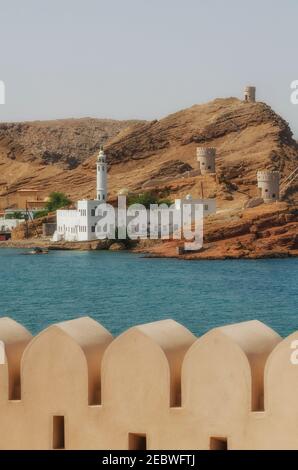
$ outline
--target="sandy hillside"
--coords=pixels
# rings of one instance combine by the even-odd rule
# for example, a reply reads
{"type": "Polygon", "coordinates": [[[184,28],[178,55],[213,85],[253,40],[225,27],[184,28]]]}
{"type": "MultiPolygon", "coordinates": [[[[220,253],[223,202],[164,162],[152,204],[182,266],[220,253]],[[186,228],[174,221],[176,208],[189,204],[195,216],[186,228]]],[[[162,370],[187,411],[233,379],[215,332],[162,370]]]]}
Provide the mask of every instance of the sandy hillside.
{"type": "MultiPolygon", "coordinates": [[[[0,124],[0,191],[13,195],[17,188],[41,188],[47,193],[52,190],[63,190],[74,200],[80,197],[94,197],[96,154],[101,143],[105,141],[109,164],[109,188],[112,199],[123,186],[137,192],[154,188],[173,197],[191,192],[193,196],[200,195],[217,197],[219,207],[234,207],[241,206],[246,197],[256,195],[256,170],[264,168],[280,169],[283,180],[298,164],[298,147],[286,122],[264,103],[245,103],[235,98],[225,99],[217,99],[207,104],[197,105],[168,116],[158,121],[136,123],[89,119],[10,124],[0,124]],[[213,177],[198,177],[195,156],[196,146],[213,146],[217,148],[217,183],[213,177]]],[[[295,197],[294,188],[288,196],[295,197]]]]}

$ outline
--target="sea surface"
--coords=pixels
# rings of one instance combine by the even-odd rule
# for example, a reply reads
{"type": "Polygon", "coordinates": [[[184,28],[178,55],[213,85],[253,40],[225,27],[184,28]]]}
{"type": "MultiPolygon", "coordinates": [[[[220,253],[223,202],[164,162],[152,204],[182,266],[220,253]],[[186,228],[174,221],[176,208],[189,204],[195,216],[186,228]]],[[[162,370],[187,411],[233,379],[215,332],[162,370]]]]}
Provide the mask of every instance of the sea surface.
{"type": "Polygon", "coordinates": [[[25,250],[0,249],[0,316],[9,316],[21,323],[35,334],[52,323],[87,315],[94,318],[114,334],[118,334],[131,326],[161,319],[172,318],[183,324],[195,334],[200,335],[216,326],[255,319],[265,322],[284,337],[298,328],[298,259],[199,261],[190,261],[171,259],[151,259],[126,252],[108,252],[52,251],[48,255],[24,256],[25,250]]]}

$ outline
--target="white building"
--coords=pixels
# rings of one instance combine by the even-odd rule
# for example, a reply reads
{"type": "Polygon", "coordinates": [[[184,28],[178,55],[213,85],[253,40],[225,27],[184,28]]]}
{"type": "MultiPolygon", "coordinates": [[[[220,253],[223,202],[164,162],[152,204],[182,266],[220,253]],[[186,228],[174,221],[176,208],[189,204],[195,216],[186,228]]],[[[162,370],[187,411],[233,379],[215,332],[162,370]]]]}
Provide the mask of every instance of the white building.
{"type": "Polygon", "coordinates": [[[107,169],[106,158],[102,149],[97,157],[97,173],[96,200],[81,200],[77,202],[77,208],[73,210],[57,210],[57,229],[53,237],[53,241],[91,241],[99,238],[101,233],[103,234],[102,238],[116,238],[116,228],[119,218],[119,230],[123,225],[128,231],[131,236],[146,238],[153,230],[157,235],[166,236],[176,231],[178,226],[182,226],[182,216],[183,204],[191,204],[191,223],[195,220],[194,208],[196,204],[203,204],[203,215],[206,216],[217,211],[215,199],[192,199],[190,195],[183,199],[176,199],[174,206],[170,209],[166,207],[155,207],[155,209],[145,210],[142,205],[139,210],[135,204],[133,209],[128,208],[125,212],[124,219],[121,209],[112,209],[112,213],[107,214],[106,206],[107,196],[107,169]]]}
{"type": "MultiPolygon", "coordinates": [[[[99,152],[97,159],[97,175],[96,196],[96,200],[81,200],[77,202],[77,209],[71,210],[57,210],[57,229],[53,237],[54,242],[62,240],[69,241],[86,241],[96,239],[96,224],[101,217],[100,210],[97,209],[101,204],[107,200],[107,168],[106,157],[102,148],[99,152]]],[[[107,232],[109,232],[110,227],[107,227],[107,232]]]]}
{"type": "MultiPolygon", "coordinates": [[[[171,235],[176,232],[183,228],[187,219],[184,211],[184,205],[190,206],[190,216],[189,221],[192,226],[196,221],[197,223],[195,210],[196,206],[201,205],[203,206],[203,218],[211,214],[216,213],[216,198],[202,199],[192,199],[192,197],[189,193],[184,199],[175,199],[174,208],[170,213],[169,221],[167,224],[167,217],[162,216],[163,209],[158,212],[160,213],[157,224],[155,222],[153,226],[154,230],[159,232],[157,233],[162,237],[167,237],[169,233],[171,235]]],[[[151,218],[156,221],[156,216],[154,218],[154,211],[150,215],[150,226],[152,222],[151,218]]]]}
{"type": "Polygon", "coordinates": [[[214,213],[216,213],[216,199],[214,198],[202,199],[192,199],[192,195],[188,194],[185,199],[175,199],[175,206],[177,210],[181,210],[183,206],[183,204],[191,204],[194,208],[196,204],[202,204],[203,206],[203,213],[204,217],[214,213]]]}
{"type": "Polygon", "coordinates": [[[21,224],[25,222],[25,220],[23,219],[10,219],[0,218],[0,231],[4,231],[2,232],[9,231],[7,232],[11,231],[17,227],[21,224]]]}

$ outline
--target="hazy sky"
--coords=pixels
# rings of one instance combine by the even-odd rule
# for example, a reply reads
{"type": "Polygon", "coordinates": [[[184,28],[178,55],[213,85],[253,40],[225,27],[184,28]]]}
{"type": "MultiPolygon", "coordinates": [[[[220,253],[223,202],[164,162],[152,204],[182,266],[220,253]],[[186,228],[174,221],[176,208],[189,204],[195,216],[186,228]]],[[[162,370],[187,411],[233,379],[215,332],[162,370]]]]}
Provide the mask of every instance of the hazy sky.
{"type": "Polygon", "coordinates": [[[297,55],[298,47],[298,0],[105,0],[0,0],[0,79],[6,83],[6,105],[0,105],[0,121],[43,119],[89,116],[99,117],[155,119],[180,109],[218,97],[241,96],[245,84],[256,84],[257,98],[268,103],[290,123],[294,132],[298,136],[298,106],[290,103],[290,83],[298,77],[297,55]]]}

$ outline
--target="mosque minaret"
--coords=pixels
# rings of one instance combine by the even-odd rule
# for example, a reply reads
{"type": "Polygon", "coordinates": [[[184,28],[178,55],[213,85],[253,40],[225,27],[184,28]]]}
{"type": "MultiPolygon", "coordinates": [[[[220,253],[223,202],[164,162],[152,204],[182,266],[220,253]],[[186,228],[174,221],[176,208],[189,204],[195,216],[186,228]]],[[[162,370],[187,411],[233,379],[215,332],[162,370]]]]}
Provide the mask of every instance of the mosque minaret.
{"type": "Polygon", "coordinates": [[[99,201],[106,201],[107,199],[107,169],[106,156],[104,152],[103,147],[101,147],[97,159],[97,184],[96,199],[99,201]]]}

